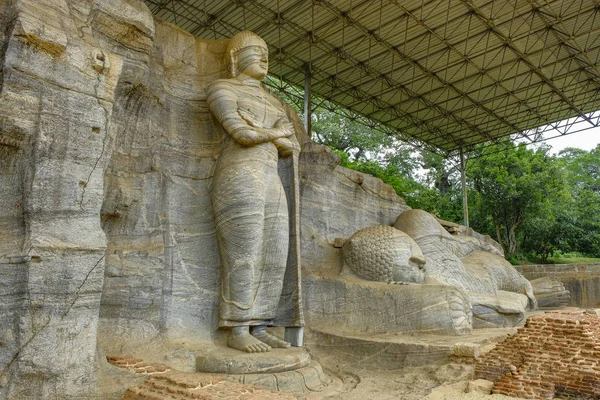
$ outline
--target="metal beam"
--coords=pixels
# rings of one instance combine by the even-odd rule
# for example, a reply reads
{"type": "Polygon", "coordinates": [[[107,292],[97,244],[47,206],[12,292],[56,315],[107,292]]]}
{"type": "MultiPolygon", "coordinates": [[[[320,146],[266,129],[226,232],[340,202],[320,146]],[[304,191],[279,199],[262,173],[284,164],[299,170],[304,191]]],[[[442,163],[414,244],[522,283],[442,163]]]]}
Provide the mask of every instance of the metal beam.
{"type": "Polygon", "coordinates": [[[563,135],[598,124],[587,113],[600,108],[600,71],[595,61],[600,50],[599,8],[596,0],[587,0],[571,4],[568,0],[528,0],[515,6],[507,0],[499,0],[482,5],[472,0],[459,0],[466,8],[450,0],[392,1],[354,0],[348,3],[330,0],[279,0],[270,4],[260,0],[145,0],[155,14],[188,30],[215,39],[227,38],[240,29],[251,28],[264,37],[280,57],[273,56],[272,69],[280,79],[298,88],[300,105],[305,101],[302,90],[306,83],[305,64],[311,60],[313,72],[310,78],[310,96],[320,99],[311,103],[311,111],[327,99],[326,108],[347,107],[353,115],[361,114],[360,122],[383,132],[440,146],[442,152],[467,151],[474,144],[513,133],[522,135],[531,142],[538,141],[530,127],[544,125],[538,132],[554,130],[563,135]],[[566,125],[555,121],[576,116],[578,122],[566,125]]]}
{"type": "Polygon", "coordinates": [[[468,200],[466,185],[466,175],[464,155],[464,150],[462,146],[460,148],[460,164],[461,180],[463,211],[463,225],[469,228],[468,200]]]}
{"type": "Polygon", "coordinates": [[[312,135],[312,93],[311,84],[312,72],[311,63],[309,62],[306,66],[305,74],[304,95],[304,123],[307,134],[311,137],[312,135]]]}

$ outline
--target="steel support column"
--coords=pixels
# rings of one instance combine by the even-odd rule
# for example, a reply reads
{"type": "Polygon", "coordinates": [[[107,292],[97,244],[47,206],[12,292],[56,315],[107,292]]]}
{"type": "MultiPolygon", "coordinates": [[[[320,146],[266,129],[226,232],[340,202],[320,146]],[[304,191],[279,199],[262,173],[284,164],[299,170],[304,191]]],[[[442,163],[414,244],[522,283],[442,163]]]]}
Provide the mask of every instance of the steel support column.
{"type": "Polygon", "coordinates": [[[304,95],[304,125],[308,135],[311,136],[312,120],[311,118],[312,114],[312,109],[311,104],[312,104],[311,81],[311,77],[312,73],[311,62],[306,63],[305,70],[304,95]]]}
{"type": "Polygon", "coordinates": [[[462,188],[463,208],[463,214],[464,220],[463,222],[464,226],[469,227],[468,204],[468,200],[466,186],[466,176],[465,169],[464,152],[464,148],[460,146],[460,161],[461,183],[462,188]]]}

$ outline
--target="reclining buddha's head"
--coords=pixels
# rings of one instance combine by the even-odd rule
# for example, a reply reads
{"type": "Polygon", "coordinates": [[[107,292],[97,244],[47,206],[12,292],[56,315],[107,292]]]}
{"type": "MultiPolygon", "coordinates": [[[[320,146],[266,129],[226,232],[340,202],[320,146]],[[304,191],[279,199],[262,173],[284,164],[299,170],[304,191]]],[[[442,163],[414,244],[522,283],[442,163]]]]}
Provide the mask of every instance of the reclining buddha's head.
{"type": "Polygon", "coordinates": [[[425,258],[416,242],[405,233],[391,226],[375,226],[360,230],[347,240],[343,247],[344,264],[348,267],[358,276],[366,280],[388,282],[395,281],[399,282],[424,283],[425,263],[425,258]]]}

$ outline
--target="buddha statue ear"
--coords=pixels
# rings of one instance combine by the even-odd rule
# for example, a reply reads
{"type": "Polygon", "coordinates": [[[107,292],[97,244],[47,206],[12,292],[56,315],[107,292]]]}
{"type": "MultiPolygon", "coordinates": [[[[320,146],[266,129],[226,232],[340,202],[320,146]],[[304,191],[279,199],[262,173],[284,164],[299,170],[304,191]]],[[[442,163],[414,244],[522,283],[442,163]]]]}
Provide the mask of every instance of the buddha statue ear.
{"type": "Polygon", "coordinates": [[[235,50],[231,49],[229,54],[230,60],[230,72],[232,76],[232,77],[236,77],[238,74],[238,67],[237,58],[235,55],[235,50]]]}

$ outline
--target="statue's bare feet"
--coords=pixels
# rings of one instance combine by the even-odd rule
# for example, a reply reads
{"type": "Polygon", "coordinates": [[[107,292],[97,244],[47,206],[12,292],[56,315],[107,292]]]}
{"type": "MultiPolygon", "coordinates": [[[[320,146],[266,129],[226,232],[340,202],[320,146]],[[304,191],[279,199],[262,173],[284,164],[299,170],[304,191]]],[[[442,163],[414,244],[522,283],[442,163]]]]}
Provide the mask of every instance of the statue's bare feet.
{"type": "Polygon", "coordinates": [[[291,344],[273,335],[269,334],[266,330],[266,326],[255,326],[250,328],[250,334],[262,342],[265,343],[271,347],[276,348],[287,348],[291,346],[291,344]]]}
{"type": "Polygon", "coordinates": [[[272,349],[270,345],[252,336],[249,332],[248,326],[241,326],[239,327],[235,327],[232,329],[227,342],[227,345],[232,348],[250,353],[268,352],[272,349]]]}

